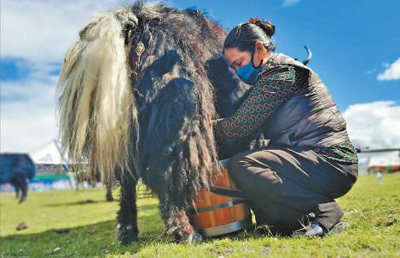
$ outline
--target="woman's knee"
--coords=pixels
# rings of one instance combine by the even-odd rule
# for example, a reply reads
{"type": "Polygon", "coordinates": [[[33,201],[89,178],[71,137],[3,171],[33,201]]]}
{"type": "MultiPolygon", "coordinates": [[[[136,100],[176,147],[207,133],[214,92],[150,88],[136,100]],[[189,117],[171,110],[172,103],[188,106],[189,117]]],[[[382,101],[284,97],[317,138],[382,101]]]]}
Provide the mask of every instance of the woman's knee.
{"type": "Polygon", "coordinates": [[[229,159],[228,164],[228,172],[232,180],[236,183],[236,181],[240,181],[240,177],[244,174],[246,174],[246,167],[243,162],[245,154],[243,153],[238,153],[229,159]]]}
{"type": "Polygon", "coordinates": [[[238,153],[236,154],[232,157],[229,159],[228,164],[228,170],[234,169],[236,168],[240,168],[241,166],[241,161],[243,160],[244,154],[242,153],[238,153]]]}
{"type": "Polygon", "coordinates": [[[230,177],[235,183],[238,187],[242,186],[246,186],[250,183],[252,184],[252,188],[259,186],[271,188],[270,184],[275,184],[280,182],[280,178],[271,168],[268,163],[265,159],[268,155],[267,151],[262,153],[252,151],[250,152],[245,152],[239,153],[235,155],[229,160],[228,165],[228,170],[230,177]],[[261,155],[262,157],[265,160],[261,160],[261,155]]]}

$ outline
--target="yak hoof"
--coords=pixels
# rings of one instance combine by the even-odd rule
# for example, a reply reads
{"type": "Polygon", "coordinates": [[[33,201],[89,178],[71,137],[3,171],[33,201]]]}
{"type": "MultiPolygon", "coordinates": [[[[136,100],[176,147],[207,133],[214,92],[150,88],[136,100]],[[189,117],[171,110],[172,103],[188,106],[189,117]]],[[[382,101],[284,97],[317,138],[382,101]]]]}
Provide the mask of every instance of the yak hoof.
{"type": "Polygon", "coordinates": [[[122,243],[123,245],[127,245],[133,242],[139,241],[138,240],[138,232],[136,228],[136,231],[132,225],[129,225],[123,226],[119,224],[118,227],[118,235],[117,237],[121,244],[122,243]]]}
{"type": "Polygon", "coordinates": [[[182,234],[176,234],[175,237],[178,242],[182,244],[195,244],[200,243],[204,240],[203,239],[202,235],[196,232],[193,232],[195,233],[180,235],[182,234]]]}
{"type": "Polygon", "coordinates": [[[107,195],[106,197],[106,201],[109,202],[113,202],[114,200],[113,196],[111,195],[107,195]]]}
{"type": "Polygon", "coordinates": [[[22,193],[21,199],[20,197],[19,204],[20,204],[24,203],[26,200],[26,195],[23,195],[22,193]]]}
{"type": "Polygon", "coordinates": [[[192,234],[190,235],[192,235],[191,238],[192,238],[191,241],[192,244],[201,243],[203,240],[203,238],[201,234],[196,232],[192,234]]]}

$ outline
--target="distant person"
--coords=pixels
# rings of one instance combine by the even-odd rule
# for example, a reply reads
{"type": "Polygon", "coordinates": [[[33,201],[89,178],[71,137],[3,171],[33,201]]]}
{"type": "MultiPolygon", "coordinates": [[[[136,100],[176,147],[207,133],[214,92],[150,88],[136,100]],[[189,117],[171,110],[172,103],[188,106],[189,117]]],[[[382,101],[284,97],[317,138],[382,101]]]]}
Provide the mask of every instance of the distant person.
{"type": "Polygon", "coordinates": [[[249,199],[258,224],[267,224],[272,231],[285,233],[294,232],[298,235],[303,235],[311,237],[317,236],[321,237],[328,233],[343,230],[344,225],[341,219],[344,213],[334,199],[346,194],[356,182],[358,174],[358,160],[356,151],[349,139],[346,129],[346,124],[328,90],[316,73],[301,63],[281,53],[274,53],[275,47],[271,39],[275,31],[275,26],[268,22],[252,19],[249,23],[237,25],[228,35],[224,44],[224,55],[239,77],[249,84],[253,85],[248,96],[233,115],[217,122],[215,126],[216,141],[222,143],[229,143],[252,135],[261,127],[265,138],[269,140],[268,146],[237,154],[230,159],[228,166],[230,177],[249,199]]]}

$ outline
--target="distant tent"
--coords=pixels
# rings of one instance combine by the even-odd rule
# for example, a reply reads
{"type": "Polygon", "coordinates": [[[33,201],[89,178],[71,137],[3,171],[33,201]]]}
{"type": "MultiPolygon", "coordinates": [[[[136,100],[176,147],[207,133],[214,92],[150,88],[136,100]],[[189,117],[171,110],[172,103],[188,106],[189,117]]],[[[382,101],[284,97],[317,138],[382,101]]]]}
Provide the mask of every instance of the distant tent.
{"type": "Polygon", "coordinates": [[[68,162],[66,157],[64,157],[61,151],[60,144],[55,140],[53,140],[41,148],[29,154],[36,165],[36,175],[30,183],[30,190],[36,191],[45,190],[57,190],[74,189],[76,185],[75,174],[70,172],[68,169],[68,162]]]}
{"type": "Polygon", "coordinates": [[[57,140],[53,140],[41,148],[30,153],[30,155],[33,160],[36,164],[68,164],[68,163],[67,159],[63,156],[61,150],[60,145],[57,140]]]}
{"type": "Polygon", "coordinates": [[[377,157],[373,157],[371,158],[368,166],[367,167],[367,172],[370,173],[378,173],[376,172],[385,173],[391,173],[400,172],[400,157],[390,157],[381,156],[377,157]]]}

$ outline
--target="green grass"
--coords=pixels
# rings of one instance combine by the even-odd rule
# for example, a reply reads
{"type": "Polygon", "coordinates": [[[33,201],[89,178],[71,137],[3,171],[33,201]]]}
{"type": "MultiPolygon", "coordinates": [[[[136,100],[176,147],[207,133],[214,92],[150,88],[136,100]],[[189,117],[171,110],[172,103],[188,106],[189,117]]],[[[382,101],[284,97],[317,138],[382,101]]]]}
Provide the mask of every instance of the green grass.
{"type": "MultiPolygon", "coordinates": [[[[101,189],[42,192],[30,192],[26,203],[18,205],[13,193],[0,193],[0,257],[25,256],[32,257],[55,256],[72,256],[91,257],[95,256],[150,257],[257,257],[261,256],[284,257],[400,257],[400,174],[385,174],[383,178],[384,184],[378,184],[375,176],[361,176],[353,189],[338,201],[345,211],[344,221],[347,229],[343,232],[321,239],[308,239],[300,237],[271,237],[255,233],[251,230],[214,239],[206,239],[202,244],[188,245],[176,244],[168,239],[157,240],[157,236],[163,231],[163,223],[160,218],[157,198],[142,197],[138,200],[140,241],[128,246],[121,246],[116,239],[116,213],[118,209],[118,201],[110,203],[105,201],[105,191],[101,189]],[[29,227],[21,231],[16,230],[17,225],[23,222],[29,227]],[[55,231],[69,229],[69,233],[60,234],[55,231]]],[[[118,196],[116,191],[114,196],[118,196]]]]}

